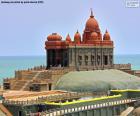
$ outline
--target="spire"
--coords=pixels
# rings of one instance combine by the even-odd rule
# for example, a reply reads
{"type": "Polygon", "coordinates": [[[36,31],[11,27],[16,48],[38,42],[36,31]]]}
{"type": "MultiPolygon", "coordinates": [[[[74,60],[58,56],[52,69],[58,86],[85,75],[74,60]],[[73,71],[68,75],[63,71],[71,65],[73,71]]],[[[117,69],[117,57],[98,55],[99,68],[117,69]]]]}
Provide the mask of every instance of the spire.
{"type": "Polygon", "coordinates": [[[78,29],[74,36],[74,41],[77,42],[81,42],[81,36],[79,32],[78,33],[78,29]]]}
{"type": "Polygon", "coordinates": [[[105,33],[109,33],[108,32],[107,28],[105,33]]]}
{"type": "Polygon", "coordinates": [[[91,9],[91,16],[89,17],[93,18],[94,17],[93,12],[91,7],[90,11],[91,9]]]}
{"type": "Polygon", "coordinates": [[[69,33],[68,32],[67,37],[70,37],[69,33]]]}
{"type": "Polygon", "coordinates": [[[66,39],[66,41],[71,42],[71,39],[69,34],[68,32],[66,39]]]}
{"type": "Polygon", "coordinates": [[[80,33],[78,31],[78,28],[76,33],[80,33]]]}
{"type": "Polygon", "coordinates": [[[110,35],[108,32],[107,28],[103,37],[103,40],[111,40],[110,35]]]}

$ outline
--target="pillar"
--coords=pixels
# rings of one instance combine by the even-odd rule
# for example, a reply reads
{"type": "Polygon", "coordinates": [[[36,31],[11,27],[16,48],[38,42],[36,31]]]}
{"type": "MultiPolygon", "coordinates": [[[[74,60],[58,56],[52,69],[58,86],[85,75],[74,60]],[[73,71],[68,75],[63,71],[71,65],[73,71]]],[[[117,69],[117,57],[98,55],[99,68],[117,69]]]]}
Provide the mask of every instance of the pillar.
{"type": "Polygon", "coordinates": [[[48,66],[48,61],[47,63],[48,59],[48,55],[47,50],[46,48],[46,70],[48,66]]]}

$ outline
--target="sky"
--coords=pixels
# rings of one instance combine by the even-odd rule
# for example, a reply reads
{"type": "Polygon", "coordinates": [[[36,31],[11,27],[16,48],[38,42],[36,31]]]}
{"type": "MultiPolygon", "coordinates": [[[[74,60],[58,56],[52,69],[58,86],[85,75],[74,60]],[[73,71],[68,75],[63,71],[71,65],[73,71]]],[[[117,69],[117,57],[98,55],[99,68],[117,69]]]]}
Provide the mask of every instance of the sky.
{"type": "Polygon", "coordinates": [[[136,8],[127,8],[125,5],[125,0],[44,0],[44,4],[4,4],[0,3],[0,56],[12,56],[45,55],[45,48],[44,50],[45,45],[44,44],[48,35],[55,32],[59,33],[64,39],[69,32],[72,39],[77,29],[78,29],[82,36],[83,31],[85,27],[85,24],[90,15],[90,8],[92,8],[94,15],[98,22],[101,30],[102,34],[104,34],[107,28],[115,45],[114,54],[140,54],[140,7],[136,8]]]}

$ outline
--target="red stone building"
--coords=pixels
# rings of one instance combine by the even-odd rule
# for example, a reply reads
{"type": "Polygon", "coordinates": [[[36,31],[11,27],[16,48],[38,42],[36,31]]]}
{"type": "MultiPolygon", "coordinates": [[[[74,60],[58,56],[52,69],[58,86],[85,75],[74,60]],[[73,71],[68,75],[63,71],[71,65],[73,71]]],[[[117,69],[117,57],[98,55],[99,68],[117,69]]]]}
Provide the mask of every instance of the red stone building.
{"type": "Polygon", "coordinates": [[[82,35],[77,31],[74,36],[74,39],[71,39],[70,35],[68,34],[64,41],[60,35],[56,33],[53,33],[47,37],[47,41],[45,43],[45,47],[47,56],[46,58],[47,64],[47,68],[54,67],[73,67],[77,69],[87,68],[88,69],[90,68],[95,69],[112,68],[113,64],[113,42],[111,39],[109,32],[106,30],[105,34],[102,36],[99,25],[97,21],[93,15],[93,13],[91,10],[91,14],[89,18],[86,23],[85,28],[82,35]]]}

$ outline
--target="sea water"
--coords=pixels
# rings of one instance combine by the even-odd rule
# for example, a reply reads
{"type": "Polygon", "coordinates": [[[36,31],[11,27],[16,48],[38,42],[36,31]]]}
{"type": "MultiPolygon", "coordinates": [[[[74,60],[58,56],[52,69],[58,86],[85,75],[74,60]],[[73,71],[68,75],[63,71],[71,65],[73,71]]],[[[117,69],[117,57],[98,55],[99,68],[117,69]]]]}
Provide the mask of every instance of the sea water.
{"type": "Polygon", "coordinates": [[[115,55],[114,58],[114,63],[117,64],[125,64],[129,63],[132,64],[132,69],[136,70],[140,70],[140,54],[137,54],[133,55],[115,55]]]}
{"type": "MultiPolygon", "coordinates": [[[[0,83],[2,83],[3,79],[3,78],[12,77],[14,76],[15,70],[21,70],[31,68],[35,66],[44,65],[46,64],[46,61],[45,56],[0,56],[0,83]]],[[[114,63],[119,64],[131,63],[132,65],[132,69],[139,70],[140,70],[140,55],[115,55],[114,58],[114,63]]]]}
{"type": "Polygon", "coordinates": [[[45,57],[46,56],[0,56],[0,83],[2,83],[3,79],[3,78],[12,77],[15,75],[15,70],[22,70],[30,68],[33,68],[35,66],[45,65],[46,62],[45,57]]]}

